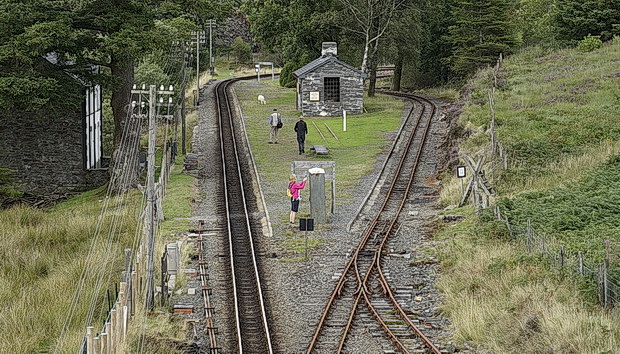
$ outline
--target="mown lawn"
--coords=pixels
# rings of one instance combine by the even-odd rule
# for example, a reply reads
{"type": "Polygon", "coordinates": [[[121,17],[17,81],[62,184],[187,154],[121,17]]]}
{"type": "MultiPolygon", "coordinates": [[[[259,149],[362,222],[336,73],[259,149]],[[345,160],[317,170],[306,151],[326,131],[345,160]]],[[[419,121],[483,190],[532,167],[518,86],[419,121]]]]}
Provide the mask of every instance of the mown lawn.
{"type": "Polygon", "coordinates": [[[364,105],[368,112],[357,115],[349,115],[347,119],[347,132],[343,131],[343,117],[305,117],[309,132],[306,138],[306,155],[299,156],[294,126],[301,114],[295,109],[295,89],[281,88],[276,81],[263,80],[259,82],[241,82],[236,85],[236,90],[243,112],[248,135],[258,169],[266,175],[269,182],[281,182],[285,191],[292,160],[324,160],[336,162],[336,204],[347,202],[353,192],[353,188],[360,179],[371,171],[376,160],[376,156],[386,148],[386,134],[397,130],[401,122],[404,102],[386,96],[364,97],[364,105]],[[274,108],[278,109],[283,119],[283,127],[279,133],[279,144],[268,144],[269,136],[268,118],[274,108]],[[309,155],[310,146],[315,145],[325,145],[329,150],[329,156],[309,155]],[[258,93],[264,95],[267,101],[266,105],[259,104],[257,100],[258,93]],[[332,130],[338,139],[332,135],[326,126],[332,130]]]}

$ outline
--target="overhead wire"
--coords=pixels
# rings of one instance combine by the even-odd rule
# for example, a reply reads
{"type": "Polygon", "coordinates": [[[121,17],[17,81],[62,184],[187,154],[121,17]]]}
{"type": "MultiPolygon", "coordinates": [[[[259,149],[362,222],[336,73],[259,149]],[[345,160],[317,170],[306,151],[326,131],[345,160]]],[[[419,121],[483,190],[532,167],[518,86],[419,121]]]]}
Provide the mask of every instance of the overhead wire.
{"type": "MultiPolygon", "coordinates": [[[[113,213],[110,221],[106,223],[109,217],[109,211],[114,204],[117,208],[124,206],[129,193],[125,192],[117,196],[112,195],[114,190],[128,191],[131,186],[132,173],[121,173],[122,178],[111,178],[96,225],[95,230],[75,291],[64,322],[61,335],[57,342],[54,352],[63,347],[67,337],[70,323],[72,323],[84,291],[89,282],[94,282],[90,295],[88,314],[84,320],[84,327],[92,325],[96,307],[100,307],[99,318],[103,318],[105,307],[101,296],[103,286],[111,283],[112,277],[113,257],[112,253],[121,235],[122,227],[125,223],[126,213],[113,213]],[[103,248],[102,263],[95,262],[95,257],[100,249],[103,248]],[[107,237],[102,239],[103,229],[107,223],[107,237]]],[[[130,171],[137,170],[140,133],[142,122],[142,114],[132,115],[133,108],[129,103],[127,113],[119,145],[120,149],[116,153],[116,165],[130,171]]],[[[144,223],[144,210],[139,216],[132,242],[132,253],[134,260],[143,233],[144,223]]],[[[180,83],[185,83],[187,78],[180,75],[171,76],[174,69],[169,56],[163,67],[163,71],[170,77],[176,77],[175,83],[177,88],[180,83]]],[[[166,119],[164,143],[167,143],[170,126],[170,121],[166,119]]],[[[143,194],[139,211],[143,211],[146,199],[143,194]]],[[[179,104],[182,97],[177,96],[175,107],[179,104]]],[[[183,57],[180,65],[186,65],[183,57]]],[[[126,101],[131,103],[131,94],[126,101]]],[[[157,117],[161,108],[157,107],[157,117]]],[[[131,268],[126,271],[130,273],[131,268]]]]}

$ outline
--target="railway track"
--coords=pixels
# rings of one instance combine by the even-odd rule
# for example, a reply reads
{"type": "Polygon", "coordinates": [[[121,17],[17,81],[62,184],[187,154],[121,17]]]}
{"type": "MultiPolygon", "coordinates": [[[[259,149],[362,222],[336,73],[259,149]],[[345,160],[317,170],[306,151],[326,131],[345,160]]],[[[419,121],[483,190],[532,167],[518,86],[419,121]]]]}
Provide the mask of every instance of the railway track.
{"type": "Polygon", "coordinates": [[[321,352],[346,352],[347,339],[356,321],[371,317],[397,351],[405,353],[425,351],[439,353],[439,349],[434,345],[403,308],[390,286],[386,272],[382,269],[383,257],[389,240],[399,229],[399,218],[405,204],[415,192],[413,187],[421,157],[435,113],[436,107],[434,103],[419,96],[397,93],[387,93],[416,101],[418,109],[412,108],[408,115],[406,124],[412,124],[414,128],[409,133],[399,132],[399,147],[396,151],[396,143],[389,157],[398,160],[396,169],[383,195],[383,201],[377,209],[376,214],[361,235],[359,244],[352,254],[334,288],[317,325],[313,336],[307,348],[307,353],[321,352]]]}
{"type": "Polygon", "coordinates": [[[224,207],[217,212],[224,212],[227,225],[228,241],[228,255],[230,266],[230,280],[232,284],[232,298],[234,302],[235,332],[235,346],[232,351],[240,353],[273,353],[266,308],[261,285],[261,279],[256,255],[254,235],[260,227],[250,216],[250,212],[256,209],[256,201],[250,193],[246,193],[246,187],[251,183],[246,179],[249,174],[247,162],[240,158],[240,150],[235,137],[234,114],[234,107],[232,102],[229,98],[229,86],[239,79],[233,79],[221,82],[216,85],[215,94],[218,119],[221,157],[221,165],[223,200],[224,207]]]}

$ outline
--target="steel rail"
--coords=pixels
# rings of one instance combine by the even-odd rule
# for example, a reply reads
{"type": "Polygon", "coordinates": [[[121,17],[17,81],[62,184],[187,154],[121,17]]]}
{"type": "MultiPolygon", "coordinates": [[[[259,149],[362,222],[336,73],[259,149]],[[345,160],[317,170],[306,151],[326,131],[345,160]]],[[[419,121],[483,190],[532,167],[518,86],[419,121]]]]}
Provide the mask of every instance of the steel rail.
{"type": "MultiPolygon", "coordinates": [[[[382,276],[381,265],[381,260],[383,248],[389,237],[405,204],[407,193],[404,193],[396,212],[396,216],[392,220],[386,230],[379,233],[385,235],[374,255],[373,261],[366,274],[362,283],[362,288],[364,291],[364,298],[371,313],[392,341],[402,351],[409,352],[393,333],[381,318],[368,297],[369,292],[367,285],[371,274],[375,265],[382,276]]],[[[409,176],[405,190],[409,190],[413,182],[419,163],[419,159],[424,146],[435,110],[434,105],[431,105],[432,109],[426,127],[422,133],[422,140],[419,145],[417,153],[411,170],[409,176]]],[[[401,158],[396,173],[386,197],[375,219],[378,220],[389,202],[393,191],[398,181],[398,177],[406,161],[407,154],[405,152],[401,158]]],[[[415,126],[404,150],[408,152],[419,128],[421,119],[424,115],[426,111],[426,106],[422,105],[422,109],[415,126]]],[[[434,346],[419,330],[409,319],[410,328],[422,339],[426,346],[432,349],[434,346]]],[[[382,281],[381,283],[383,290],[391,295],[391,290],[387,281],[382,281]]],[[[397,301],[392,301],[395,308],[401,315],[405,313],[397,301]]],[[[338,352],[340,353],[344,345],[347,333],[346,329],[341,339],[341,345],[338,352]]],[[[349,318],[352,322],[353,315],[349,318]]],[[[386,279],[383,276],[382,280],[386,279]]],[[[347,329],[350,328],[348,324],[347,329]]]]}
{"type": "MultiPolygon", "coordinates": [[[[236,161],[236,173],[239,180],[241,197],[239,198],[242,205],[244,222],[247,229],[251,258],[254,276],[256,280],[257,296],[260,308],[262,326],[264,338],[267,346],[266,351],[271,354],[273,351],[261,285],[253,238],[244,188],[237,144],[234,138],[234,125],[232,119],[233,116],[231,106],[232,104],[228,96],[228,87],[240,79],[231,79],[216,84],[216,99],[218,110],[218,119],[220,126],[219,130],[221,155],[223,168],[225,201],[226,208],[229,248],[230,265],[232,277],[235,317],[235,321],[237,333],[237,338],[238,352],[243,354],[244,350],[243,333],[240,311],[240,296],[239,285],[237,281],[237,271],[235,267],[235,252],[233,246],[235,242],[232,230],[230,209],[231,203],[229,194],[228,177],[226,165],[226,160],[227,154],[224,143],[223,127],[225,123],[222,110],[225,109],[231,129],[231,138],[233,145],[233,152],[231,158],[236,161]]],[[[246,77],[241,79],[255,78],[253,77],[246,77]]],[[[247,351],[252,351],[252,348],[248,348],[247,351]]]]}
{"type": "MultiPolygon", "coordinates": [[[[377,269],[379,274],[380,282],[385,293],[390,300],[400,316],[407,324],[425,344],[430,349],[435,353],[440,353],[439,349],[420,331],[418,327],[414,325],[410,318],[409,318],[396,299],[386,279],[381,266],[381,259],[377,263],[377,269]]],[[[413,183],[413,179],[415,175],[427,136],[431,125],[429,119],[429,123],[426,128],[423,136],[423,140],[420,144],[416,157],[414,168],[410,176],[407,190],[413,183]]],[[[430,105],[432,109],[429,115],[431,120],[434,115],[435,115],[436,107],[431,101],[415,95],[405,96],[406,97],[423,101],[424,101],[430,105]]],[[[384,245],[388,238],[389,233],[387,233],[384,241],[379,248],[377,254],[381,255],[383,250],[384,245]]],[[[375,314],[374,307],[367,298],[367,304],[375,314]]],[[[399,211],[403,207],[406,199],[403,197],[399,211]]],[[[394,220],[390,227],[390,233],[393,228],[397,220],[394,220]]]]}
{"type": "MultiPolygon", "coordinates": [[[[331,309],[336,299],[341,293],[352,265],[358,282],[357,296],[351,309],[348,320],[338,345],[338,354],[342,351],[359,303],[362,296],[367,304],[370,312],[380,325],[386,334],[399,349],[404,352],[409,352],[390,329],[373,306],[369,297],[368,282],[375,266],[379,273],[380,283],[384,293],[387,293],[393,305],[401,316],[405,318],[407,324],[432,352],[439,353],[437,349],[411,321],[395,299],[381,269],[381,260],[383,248],[388,239],[406,200],[407,192],[403,195],[395,216],[385,232],[385,226],[379,234],[384,234],[383,238],[362,281],[358,264],[360,252],[365,248],[369,238],[373,233],[380,219],[382,213],[386,208],[398,180],[401,170],[405,164],[407,153],[417,134],[420,122],[426,111],[426,106],[422,103],[422,109],[416,120],[415,126],[407,141],[406,146],[397,167],[397,171],[379,211],[371,224],[366,230],[354,254],[347,264],[329,300],[324,309],[312,339],[308,347],[307,353],[311,353],[317,345],[318,339],[331,309]]],[[[409,190],[412,184],[419,161],[435,111],[435,105],[431,102],[426,100],[432,109],[422,136],[419,148],[405,190],[409,190]]],[[[409,96],[405,96],[421,103],[421,99],[409,96]]],[[[406,118],[409,119],[414,111],[413,107],[406,118]]],[[[388,165],[384,164],[383,169],[388,165]]]]}
{"type": "Polygon", "coordinates": [[[201,289],[203,300],[203,304],[205,324],[205,330],[209,339],[210,354],[217,354],[219,350],[217,346],[216,330],[213,319],[213,309],[210,298],[210,289],[208,285],[208,278],[206,262],[204,258],[204,252],[202,232],[202,227],[203,223],[202,221],[198,224],[200,225],[197,239],[198,243],[200,276],[201,284],[201,289]]]}

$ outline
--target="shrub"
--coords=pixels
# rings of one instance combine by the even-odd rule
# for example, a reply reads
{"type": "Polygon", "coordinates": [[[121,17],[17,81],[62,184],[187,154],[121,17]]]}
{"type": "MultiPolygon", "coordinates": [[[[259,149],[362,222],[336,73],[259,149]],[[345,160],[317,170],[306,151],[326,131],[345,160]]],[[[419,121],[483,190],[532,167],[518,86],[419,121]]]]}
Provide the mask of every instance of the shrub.
{"type": "Polygon", "coordinates": [[[603,43],[599,36],[593,36],[589,35],[585,37],[584,38],[584,39],[579,42],[578,47],[579,50],[585,52],[589,52],[593,51],[602,47],[603,43]]]}
{"type": "Polygon", "coordinates": [[[2,206],[3,202],[7,200],[21,197],[23,193],[20,191],[19,187],[15,182],[12,175],[16,171],[5,168],[0,168],[0,206],[2,206]]]}

